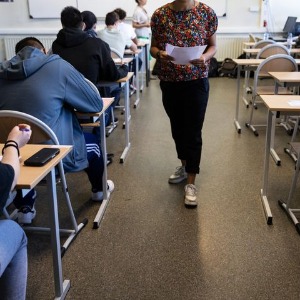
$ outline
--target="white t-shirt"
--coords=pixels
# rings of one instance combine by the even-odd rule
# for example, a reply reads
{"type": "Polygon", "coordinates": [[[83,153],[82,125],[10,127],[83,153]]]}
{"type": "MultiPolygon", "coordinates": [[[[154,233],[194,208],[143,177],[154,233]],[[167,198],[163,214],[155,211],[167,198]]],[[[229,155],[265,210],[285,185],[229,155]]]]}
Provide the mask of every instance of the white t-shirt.
{"type": "MultiPolygon", "coordinates": [[[[146,10],[139,6],[137,6],[133,14],[133,21],[138,23],[141,24],[145,23],[149,23],[150,19],[146,11],[146,10]]],[[[140,28],[136,28],[135,31],[138,38],[141,37],[149,38],[151,32],[150,27],[144,27],[140,28]]]]}
{"type": "Polygon", "coordinates": [[[125,46],[130,47],[132,43],[131,39],[126,39],[124,35],[117,29],[115,28],[111,29],[107,28],[104,28],[97,33],[99,38],[106,42],[110,47],[116,50],[120,53],[122,57],[124,56],[125,46]]]}
{"type": "Polygon", "coordinates": [[[132,25],[122,22],[118,24],[118,29],[119,29],[121,33],[123,33],[126,38],[131,40],[137,37],[134,29],[132,26],[132,25]]]}

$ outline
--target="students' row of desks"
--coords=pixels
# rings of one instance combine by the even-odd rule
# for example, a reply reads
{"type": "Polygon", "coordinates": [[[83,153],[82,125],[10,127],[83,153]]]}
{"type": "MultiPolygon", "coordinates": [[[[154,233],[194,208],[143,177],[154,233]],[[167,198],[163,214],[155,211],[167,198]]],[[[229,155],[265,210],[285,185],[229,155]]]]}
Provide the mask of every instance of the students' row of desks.
{"type": "MultiPolygon", "coordinates": [[[[300,72],[269,72],[270,76],[274,78],[276,84],[275,86],[274,95],[259,95],[268,109],[267,127],[265,149],[264,161],[263,186],[261,190],[261,198],[265,213],[267,222],[268,225],[272,224],[273,218],[271,210],[269,205],[267,191],[268,193],[269,171],[269,161],[270,153],[272,153],[272,137],[275,133],[271,131],[274,130],[273,116],[286,115],[300,115],[300,95],[277,95],[278,88],[280,85],[289,86],[300,86],[300,72]]],[[[237,92],[236,105],[236,111],[234,123],[238,133],[241,133],[241,128],[238,120],[240,96],[240,72],[242,68],[255,69],[264,59],[233,59],[238,65],[237,92]]],[[[292,211],[287,205],[283,205],[287,213],[292,219],[296,219],[292,215],[292,211]]],[[[297,64],[300,64],[300,59],[296,59],[297,64]]]]}
{"type": "MultiPolygon", "coordinates": [[[[20,149],[20,154],[22,158],[20,175],[15,189],[31,189],[35,188],[37,184],[45,178],[47,179],[49,210],[48,208],[50,226],[49,231],[51,235],[51,244],[53,263],[54,284],[55,292],[55,299],[64,299],[70,288],[70,280],[63,279],[62,260],[62,249],[60,239],[60,232],[64,231],[72,235],[75,230],[61,230],[59,224],[55,168],[71,150],[73,146],[63,145],[54,145],[60,149],[60,153],[42,167],[32,167],[24,166],[22,162],[42,148],[52,146],[38,145],[31,145],[29,144],[20,149]]],[[[101,126],[101,145],[104,162],[103,183],[103,187],[107,186],[107,161],[106,138],[105,127],[99,124],[105,124],[105,111],[110,107],[113,102],[113,98],[102,98],[104,105],[101,112],[93,113],[81,113],[77,112],[78,116],[83,116],[96,117],[98,121],[91,124],[83,124],[86,126],[101,126]]],[[[127,76],[117,81],[120,85],[125,85],[125,95],[124,99],[125,105],[125,147],[120,159],[123,163],[130,148],[129,133],[130,110],[129,100],[129,80],[133,77],[133,72],[129,72],[127,76]]],[[[110,199],[110,195],[105,187],[103,193],[103,199],[93,223],[93,228],[98,228],[110,199]]],[[[132,58],[125,58],[122,63],[130,62],[132,58]]]]}

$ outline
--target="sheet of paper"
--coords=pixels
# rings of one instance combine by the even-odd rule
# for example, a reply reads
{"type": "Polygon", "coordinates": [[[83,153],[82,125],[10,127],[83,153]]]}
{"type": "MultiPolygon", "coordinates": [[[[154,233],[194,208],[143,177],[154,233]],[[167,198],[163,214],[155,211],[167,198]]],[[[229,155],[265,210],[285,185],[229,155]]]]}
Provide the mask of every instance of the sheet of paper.
{"type": "Polygon", "coordinates": [[[288,101],[288,104],[293,107],[300,107],[300,100],[292,100],[288,101]]]}
{"type": "Polygon", "coordinates": [[[185,65],[190,64],[190,61],[194,59],[200,58],[200,57],[204,51],[207,46],[206,45],[202,46],[188,47],[180,47],[167,44],[166,47],[166,53],[176,59],[172,62],[176,64],[181,64],[185,65]]]}

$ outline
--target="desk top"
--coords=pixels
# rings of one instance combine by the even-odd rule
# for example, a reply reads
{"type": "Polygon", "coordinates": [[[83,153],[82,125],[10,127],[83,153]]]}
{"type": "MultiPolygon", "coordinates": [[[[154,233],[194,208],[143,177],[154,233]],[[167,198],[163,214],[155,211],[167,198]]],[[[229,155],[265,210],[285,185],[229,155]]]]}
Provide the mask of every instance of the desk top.
{"type": "Polygon", "coordinates": [[[274,111],[281,111],[300,112],[300,105],[292,105],[290,104],[294,101],[299,101],[300,103],[300,96],[298,95],[260,95],[261,98],[269,110],[274,111]]]}
{"type": "MultiPolygon", "coordinates": [[[[243,48],[243,52],[247,54],[247,53],[250,54],[256,54],[262,49],[260,48],[254,48],[256,49],[250,48],[243,48]]],[[[300,48],[293,48],[288,51],[292,54],[295,54],[300,53],[300,48]]]]}
{"type": "Polygon", "coordinates": [[[127,76],[116,81],[116,82],[120,83],[124,83],[128,81],[133,77],[134,73],[135,72],[128,72],[127,76]]]}
{"type": "Polygon", "coordinates": [[[300,72],[269,72],[270,75],[275,79],[280,82],[292,82],[297,83],[295,82],[300,82],[300,72]]]}
{"type": "Polygon", "coordinates": [[[80,117],[81,116],[94,116],[99,117],[102,113],[106,111],[113,102],[114,101],[114,97],[110,97],[112,98],[102,98],[103,102],[103,107],[102,111],[98,112],[76,112],[76,115],[80,117]]]}
{"type": "Polygon", "coordinates": [[[133,61],[133,58],[131,57],[123,57],[125,58],[120,59],[122,58],[113,58],[113,59],[116,65],[117,63],[117,65],[124,64],[128,64],[133,61]]]}
{"type": "MultiPolygon", "coordinates": [[[[239,65],[245,65],[243,66],[252,65],[256,65],[256,66],[260,64],[261,62],[265,60],[266,59],[261,59],[252,58],[248,59],[233,59],[234,62],[239,65]]],[[[299,66],[300,62],[300,59],[295,59],[296,62],[299,66]]]]}
{"type": "MultiPolygon", "coordinates": [[[[243,42],[243,44],[247,47],[251,47],[255,45],[257,43],[255,42],[243,42]]],[[[287,41],[283,41],[285,42],[275,42],[278,44],[287,45],[287,41]]],[[[293,42],[292,41],[292,45],[294,45],[297,43],[293,42]]]]}
{"type": "MultiPolygon", "coordinates": [[[[28,144],[21,148],[20,147],[21,163],[20,175],[16,187],[18,189],[31,189],[35,187],[51,170],[54,167],[70,152],[73,146],[57,145],[42,145],[28,144]],[[60,148],[60,153],[43,166],[39,167],[23,166],[24,159],[25,160],[42,148],[60,148]]],[[[0,144],[1,150],[4,144],[0,144]]]]}
{"type": "Polygon", "coordinates": [[[131,49],[126,49],[124,52],[125,55],[133,55],[138,54],[142,52],[142,49],[138,49],[135,51],[129,50],[131,49]]]}

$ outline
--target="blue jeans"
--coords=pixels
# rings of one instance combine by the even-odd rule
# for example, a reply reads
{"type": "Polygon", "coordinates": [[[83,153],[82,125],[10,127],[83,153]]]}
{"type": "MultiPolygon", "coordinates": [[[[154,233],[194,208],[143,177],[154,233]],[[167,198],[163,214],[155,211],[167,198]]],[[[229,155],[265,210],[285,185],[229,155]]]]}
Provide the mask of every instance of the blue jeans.
{"type": "Polygon", "coordinates": [[[161,81],[160,85],[162,92],[162,99],[165,110],[170,120],[171,126],[172,136],[175,142],[178,159],[186,161],[186,172],[189,173],[198,174],[200,170],[200,164],[202,148],[202,130],[209,94],[209,83],[207,78],[190,81],[172,82],[161,81]]]}
{"type": "Polygon", "coordinates": [[[27,238],[22,228],[15,222],[11,220],[1,220],[0,223],[0,291],[0,299],[23,300],[26,298],[27,270],[27,238]]]}

